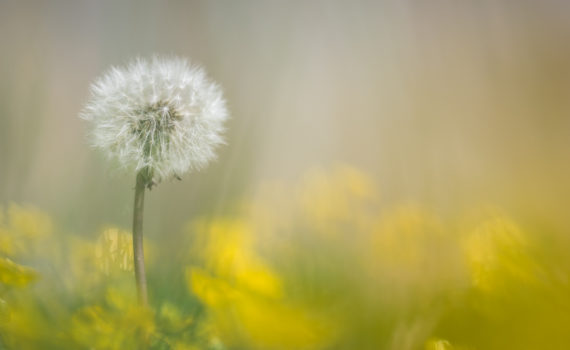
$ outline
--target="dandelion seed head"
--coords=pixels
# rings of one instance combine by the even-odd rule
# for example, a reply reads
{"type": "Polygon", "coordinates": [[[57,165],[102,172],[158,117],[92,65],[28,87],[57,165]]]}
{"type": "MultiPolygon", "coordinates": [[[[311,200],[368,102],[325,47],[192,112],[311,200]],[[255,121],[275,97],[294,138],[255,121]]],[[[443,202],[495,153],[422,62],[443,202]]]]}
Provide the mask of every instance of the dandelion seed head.
{"type": "Polygon", "coordinates": [[[223,143],[224,122],[228,117],[225,101],[220,87],[206,76],[204,70],[180,58],[163,58],[156,56],[148,60],[136,59],[124,67],[113,67],[91,85],[91,97],[80,116],[90,124],[90,134],[93,146],[104,150],[111,158],[115,158],[126,167],[133,167],[137,171],[148,169],[155,183],[181,175],[187,171],[201,169],[216,157],[216,148],[223,143]]]}

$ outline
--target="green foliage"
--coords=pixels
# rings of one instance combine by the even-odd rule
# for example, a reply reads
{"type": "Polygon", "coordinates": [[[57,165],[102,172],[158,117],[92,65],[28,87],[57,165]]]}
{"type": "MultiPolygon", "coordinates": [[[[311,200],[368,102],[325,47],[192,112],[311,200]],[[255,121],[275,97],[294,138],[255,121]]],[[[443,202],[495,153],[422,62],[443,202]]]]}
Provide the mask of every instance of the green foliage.
{"type": "Polygon", "coordinates": [[[193,219],[176,242],[146,241],[151,308],[142,308],[136,303],[131,232],[110,226],[88,239],[61,231],[44,212],[13,204],[0,211],[0,349],[261,349],[416,349],[437,350],[460,349],[569,349],[570,339],[566,327],[570,324],[569,255],[552,253],[552,246],[543,243],[544,233],[527,229],[496,209],[460,218],[443,218],[415,204],[386,205],[378,199],[375,185],[366,175],[346,166],[329,173],[314,170],[299,186],[291,187],[276,183],[265,185],[234,216],[193,219]]]}

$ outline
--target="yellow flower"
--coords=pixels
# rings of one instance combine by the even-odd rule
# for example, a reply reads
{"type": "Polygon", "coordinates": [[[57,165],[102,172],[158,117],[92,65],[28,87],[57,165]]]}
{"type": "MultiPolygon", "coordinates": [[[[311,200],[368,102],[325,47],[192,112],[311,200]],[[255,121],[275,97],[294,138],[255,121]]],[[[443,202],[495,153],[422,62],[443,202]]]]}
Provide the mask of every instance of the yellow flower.
{"type": "Polygon", "coordinates": [[[187,269],[186,275],[190,290],[205,304],[210,307],[219,307],[235,299],[236,291],[229,283],[223,280],[214,278],[205,271],[196,267],[187,269]]]}
{"type": "Polygon", "coordinates": [[[379,222],[373,239],[377,250],[378,257],[382,262],[379,264],[385,264],[392,268],[404,269],[407,271],[418,268],[428,260],[435,255],[435,251],[430,249],[438,248],[435,243],[443,238],[444,234],[442,225],[434,216],[414,206],[404,206],[393,209],[384,214],[379,222]]]}
{"type": "Polygon", "coordinates": [[[425,350],[453,350],[454,348],[449,341],[442,339],[433,338],[428,340],[425,345],[425,350]]]}
{"type": "Polygon", "coordinates": [[[19,206],[15,204],[11,204],[8,209],[8,215],[10,222],[10,228],[15,232],[24,237],[32,239],[44,238],[51,235],[53,228],[51,218],[44,213],[36,209],[30,207],[26,208],[19,206]]]}
{"type": "Polygon", "coordinates": [[[262,259],[256,253],[250,226],[242,220],[218,220],[201,229],[207,238],[198,239],[202,244],[199,249],[206,254],[202,256],[205,268],[192,267],[186,270],[189,288],[206,306],[214,335],[219,336],[223,343],[255,349],[293,349],[297,348],[310,349],[318,348],[330,338],[330,328],[328,323],[314,314],[308,309],[286,299],[283,292],[282,280],[276,272],[262,259]]]}
{"type": "Polygon", "coordinates": [[[331,174],[318,170],[314,170],[307,175],[300,192],[300,204],[307,218],[307,222],[322,232],[330,235],[337,227],[339,222],[348,220],[353,223],[358,222],[358,218],[365,212],[365,204],[374,198],[376,191],[374,184],[369,177],[355,169],[347,166],[340,166],[331,174]]]}
{"type": "Polygon", "coordinates": [[[309,310],[300,306],[296,306],[284,300],[270,298],[244,290],[232,285],[220,278],[215,278],[201,270],[194,268],[188,271],[189,284],[192,291],[208,308],[211,319],[217,332],[224,342],[230,344],[248,346],[254,349],[310,349],[319,348],[330,338],[331,332],[326,321],[311,314],[309,310]]]}
{"type": "Polygon", "coordinates": [[[32,269],[15,263],[9,259],[0,257],[0,283],[11,286],[22,287],[27,285],[38,277],[37,273],[32,269]]]}
{"type": "Polygon", "coordinates": [[[197,238],[194,250],[202,260],[209,270],[231,282],[258,293],[278,298],[282,292],[280,279],[254,251],[254,244],[251,226],[244,220],[236,220],[222,219],[213,222],[206,226],[195,226],[197,238]]]}
{"type": "Polygon", "coordinates": [[[527,250],[528,246],[527,237],[514,222],[504,217],[495,217],[482,223],[465,238],[464,247],[470,270],[473,285],[487,292],[502,292],[513,282],[527,284],[536,282],[537,267],[527,250]]]}
{"type": "Polygon", "coordinates": [[[462,279],[463,271],[457,242],[453,236],[448,233],[444,226],[436,216],[416,206],[409,205],[394,208],[385,212],[378,221],[371,236],[371,242],[364,270],[369,272],[372,281],[376,280],[379,288],[383,288],[384,293],[394,293],[394,297],[398,299],[408,296],[411,292],[424,297],[429,297],[435,292],[441,292],[450,288],[455,288],[462,279]],[[390,284],[391,288],[385,288],[386,284],[390,284]]]}
{"type": "Polygon", "coordinates": [[[28,254],[35,253],[35,247],[41,244],[43,248],[45,239],[51,236],[53,229],[51,218],[46,214],[34,208],[28,207],[23,207],[15,204],[11,204],[6,211],[6,215],[4,215],[4,209],[0,207],[0,253],[8,256],[15,257],[24,254],[28,254]]]}
{"type": "Polygon", "coordinates": [[[138,348],[141,342],[150,339],[155,332],[155,328],[152,311],[148,309],[140,307],[136,302],[135,292],[108,288],[104,304],[84,307],[73,315],[71,326],[71,336],[75,342],[86,348],[117,350],[138,348]]]}

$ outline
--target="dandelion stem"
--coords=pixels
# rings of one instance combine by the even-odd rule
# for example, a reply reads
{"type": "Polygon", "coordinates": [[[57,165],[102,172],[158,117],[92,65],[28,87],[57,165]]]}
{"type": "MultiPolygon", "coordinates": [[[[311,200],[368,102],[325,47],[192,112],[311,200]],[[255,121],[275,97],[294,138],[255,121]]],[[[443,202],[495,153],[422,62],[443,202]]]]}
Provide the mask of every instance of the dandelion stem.
{"type": "Polygon", "coordinates": [[[147,169],[142,169],[137,173],[136,181],[133,220],[133,242],[134,262],[135,274],[139,303],[143,306],[148,306],[147,284],[146,279],[144,259],[143,236],[143,222],[144,200],[144,195],[147,184],[147,169]]]}

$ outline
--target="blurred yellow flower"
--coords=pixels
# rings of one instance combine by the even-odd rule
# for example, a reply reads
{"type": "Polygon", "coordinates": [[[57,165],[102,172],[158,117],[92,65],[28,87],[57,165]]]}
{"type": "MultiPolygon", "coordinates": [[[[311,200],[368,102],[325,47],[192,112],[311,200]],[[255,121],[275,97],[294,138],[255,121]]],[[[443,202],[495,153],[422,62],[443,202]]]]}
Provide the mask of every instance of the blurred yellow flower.
{"type": "Polygon", "coordinates": [[[23,254],[37,253],[34,248],[42,241],[51,236],[53,229],[51,218],[46,214],[37,209],[30,207],[23,207],[12,203],[6,210],[6,216],[4,213],[4,208],[0,207],[0,253],[13,257],[23,254]]]}
{"type": "Polygon", "coordinates": [[[317,348],[331,336],[324,320],[312,314],[309,310],[284,299],[281,278],[256,254],[249,225],[242,220],[221,220],[212,222],[201,234],[207,234],[208,239],[200,241],[205,244],[198,249],[206,253],[205,268],[192,267],[187,270],[187,277],[190,289],[207,307],[214,331],[224,343],[245,346],[254,349],[308,349],[317,348]]]}
{"type": "Polygon", "coordinates": [[[228,344],[247,346],[253,349],[312,349],[319,348],[330,339],[331,333],[324,319],[311,315],[309,310],[300,306],[295,306],[284,300],[279,300],[242,290],[229,284],[221,278],[214,278],[197,269],[191,269],[188,274],[191,291],[208,306],[209,315],[217,334],[228,344]]]}
{"type": "Polygon", "coordinates": [[[506,292],[509,285],[523,286],[536,282],[537,267],[528,251],[529,244],[525,235],[513,221],[507,218],[499,216],[487,220],[474,229],[466,238],[464,244],[465,253],[469,264],[473,286],[487,292],[506,292]]]}
{"type": "Polygon", "coordinates": [[[417,271],[420,266],[426,267],[424,264],[432,258],[437,258],[437,245],[438,241],[442,241],[444,237],[444,233],[442,225],[436,217],[429,213],[415,206],[401,206],[383,213],[380,219],[373,237],[374,243],[374,247],[378,250],[376,255],[379,260],[379,265],[396,270],[400,272],[404,271],[408,272],[417,271]]]}
{"type": "Polygon", "coordinates": [[[97,241],[94,248],[97,265],[100,270],[108,275],[112,270],[133,271],[133,255],[132,236],[130,232],[118,229],[119,228],[108,228],[102,232],[97,241]]]}
{"type": "Polygon", "coordinates": [[[134,291],[127,291],[109,288],[106,294],[106,302],[100,305],[87,306],[82,308],[73,315],[71,326],[71,335],[74,341],[82,347],[87,348],[116,350],[129,349],[138,349],[143,339],[150,339],[155,332],[155,328],[152,311],[146,308],[140,307],[136,302],[134,291]]]}
{"type": "Polygon", "coordinates": [[[199,236],[194,251],[202,257],[204,263],[210,271],[236,285],[267,296],[280,297],[282,292],[280,279],[255,252],[253,233],[250,225],[244,220],[221,219],[210,223],[205,227],[196,227],[195,235],[199,236]]]}
{"type": "Polygon", "coordinates": [[[425,346],[425,350],[453,350],[454,348],[449,341],[442,339],[430,339],[426,342],[425,346]]]}
{"type": "Polygon", "coordinates": [[[9,259],[0,257],[0,283],[7,285],[12,286],[22,287],[27,285],[38,277],[38,274],[32,269],[15,263],[9,259]]]}
{"type": "Polygon", "coordinates": [[[161,327],[170,333],[179,333],[185,331],[186,329],[194,324],[193,318],[182,314],[175,304],[165,302],[160,308],[159,314],[159,318],[161,322],[161,327]]]}
{"type": "Polygon", "coordinates": [[[232,301],[235,299],[236,291],[229,283],[221,279],[214,278],[205,271],[195,267],[187,269],[187,273],[186,275],[190,290],[205,304],[210,307],[220,307],[227,303],[232,301]]]}
{"type": "Polygon", "coordinates": [[[53,228],[51,218],[46,214],[34,208],[27,207],[27,208],[22,207],[15,204],[11,204],[8,209],[8,213],[10,228],[18,234],[27,238],[33,239],[42,238],[51,235],[53,228]]]}
{"type": "Polygon", "coordinates": [[[527,225],[521,226],[507,216],[493,211],[466,224],[453,217],[439,217],[430,206],[377,203],[374,187],[364,174],[345,166],[332,172],[314,171],[301,186],[288,187],[278,182],[265,187],[232,217],[217,216],[192,220],[185,244],[183,238],[154,254],[150,243],[149,276],[158,282],[151,291],[153,310],[138,308],[132,281],[132,240],[129,232],[113,227],[102,230],[95,239],[79,234],[67,234],[53,230],[48,216],[38,211],[14,205],[8,211],[0,210],[0,349],[134,349],[145,339],[149,348],[188,350],[395,349],[449,350],[454,349],[567,349],[567,325],[570,321],[568,290],[570,260],[559,240],[547,241],[527,225]]]}
{"type": "Polygon", "coordinates": [[[5,212],[4,208],[0,207],[0,283],[6,286],[19,287],[23,287],[36,280],[39,275],[33,268],[27,267],[15,262],[13,258],[20,258],[23,253],[29,254],[32,250],[31,248],[38,243],[38,240],[50,235],[52,230],[52,226],[51,219],[45,214],[34,208],[25,208],[12,203],[5,212]]]}
{"type": "Polygon", "coordinates": [[[395,292],[396,299],[409,298],[411,292],[424,297],[432,297],[434,293],[439,293],[454,288],[458,288],[462,279],[463,271],[457,239],[446,230],[442,222],[433,214],[414,205],[405,205],[385,210],[380,217],[370,236],[371,242],[369,252],[369,256],[363,269],[370,272],[371,281],[375,281],[381,287],[389,283],[393,286],[388,292],[395,292]]]}
{"type": "Polygon", "coordinates": [[[299,192],[300,205],[306,215],[307,223],[317,228],[320,233],[331,234],[338,229],[338,224],[344,221],[348,221],[354,224],[358,223],[357,219],[367,212],[365,204],[375,198],[376,189],[372,180],[365,174],[349,166],[338,166],[331,174],[315,168],[306,176],[299,192]]]}

